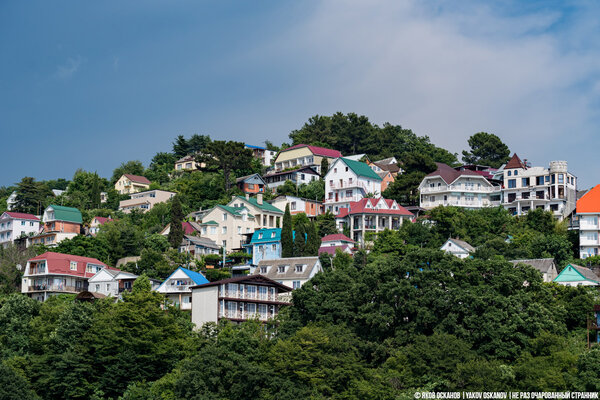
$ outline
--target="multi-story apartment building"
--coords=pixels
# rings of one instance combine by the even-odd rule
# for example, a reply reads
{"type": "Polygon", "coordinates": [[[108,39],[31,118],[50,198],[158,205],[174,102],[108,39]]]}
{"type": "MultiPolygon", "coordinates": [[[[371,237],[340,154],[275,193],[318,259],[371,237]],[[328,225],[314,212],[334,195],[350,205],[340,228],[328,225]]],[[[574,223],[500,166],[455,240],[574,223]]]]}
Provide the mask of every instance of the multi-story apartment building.
{"type": "Polygon", "coordinates": [[[351,202],[356,202],[366,197],[369,193],[375,195],[380,195],[382,178],[370,167],[365,163],[344,158],[338,158],[331,166],[325,177],[325,201],[324,203],[326,210],[338,213],[341,208],[348,208],[351,202]]]}
{"type": "Polygon", "coordinates": [[[277,152],[272,150],[269,150],[263,147],[245,144],[246,148],[251,150],[254,158],[260,160],[262,165],[269,167],[276,156],[277,152]]]}
{"type": "Polygon", "coordinates": [[[238,323],[253,319],[257,319],[264,322],[271,320],[276,317],[281,307],[290,304],[280,298],[280,294],[291,292],[291,288],[260,275],[251,275],[232,278],[192,287],[192,321],[198,329],[208,322],[216,322],[225,319],[238,323]]]}
{"type": "Polygon", "coordinates": [[[202,217],[202,221],[200,224],[200,236],[209,239],[228,250],[235,249],[241,249],[244,243],[244,235],[253,232],[256,227],[256,216],[251,214],[250,210],[242,204],[241,206],[228,206],[218,205],[207,211],[202,217]]]}
{"type": "Polygon", "coordinates": [[[409,222],[414,219],[414,215],[400,205],[394,200],[379,198],[365,198],[359,201],[350,203],[349,207],[345,208],[341,208],[336,217],[336,223],[340,232],[343,232],[344,227],[348,227],[350,231],[350,236],[354,241],[363,245],[372,241],[376,233],[380,232],[386,229],[397,230],[405,222],[409,222]]]}
{"type": "Polygon", "coordinates": [[[321,173],[321,163],[324,157],[327,159],[330,166],[335,159],[342,157],[342,155],[339,151],[315,146],[311,146],[304,144],[299,144],[290,147],[279,152],[274,162],[275,171],[278,172],[289,169],[292,169],[305,166],[311,166],[317,173],[321,173]]]}
{"type": "Polygon", "coordinates": [[[501,172],[503,180],[503,206],[514,215],[522,215],[533,209],[541,208],[547,211],[551,211],[557,219],[562,220],[567,217],[574,211],[576,204],[576,190],[577,184],[575,176],[567,171],[567,161],[551,161],[549,167],[530,167],[514,154],[510,161],[506,164],[501,172]]]}
{"type": "Polygon", "coordinates": [[[38,233],[40,228],[40,222],[39,218],[31,214],[6,211],[0,215],[0,246],[6,247],[16,239],[25,236],[32,236],[38,233]]]}
{"type": "Polygon", "coordinates": [[[577,201],[576,210],[579,222],[579,257],[583,259],[600,254],[600,243],[599,239],[600,235],[600,185],[596,185],[577,201]]]}
{"type": "Polygon", "coordinates": [[[120,194],[130,194],[140,192],[149,189],[151,182],[146,177],[129,174],[123,174],[115,184],[115,190],[120,194]]]}
{"type": "Polygon", "coordinates": [[[175,196],[177,193],[161,190],[151,190],[149,191],[134,193],[130,195],[130,199],[126,200],[120,201],[119,205],[119,209],[125,213],[129,213],[136,208],[145,212],[151,209],[156,204],[166,202],[175,196]]]}
{"type": "Polygon", "coordinates": [[[28,260],[22,280],[21,292],[26,295],[40,301],[45,301],[48,297],[64,293],[78,293],[88,289],[88,280],[103,268],[111,268],[106,265],[97,259],[66,254],[50,252],[47,252],[28,260]]]}
{"type": "Polygon", "coordinates": [[[192,287],[199,285],[208,284],[209,282],[203,274],[181,267],[179,267],[156,289],[158,293],[165,295],[166,299],[173,305],[183,310],[192,310],[192,287]]]}
{"type": "Polygon", "coordinates": [[[274,206],[284,211],[286,207],[289,204],[291,214],[293,215],[301,213],[305,213],[310,218],[314,218],[325,212],[323,203],[319,201],[297,197],[296,196],[282,195],[269,202],[274,206]]]}
{"type": "Polygon", "coordinates": [[[82,217],[81,213],[77,208],[54,205],[50,205],[45,210],[42,219],[43,225],[39,234],[28,238],[28,246],[40,244],[50,247],[56,247],[58,243],[65,239],[70,239],[80,234],[82,226],[82,217]]]}
{"type": "Polygon", "coordinates": [[[468,169],[456,169],[442,163],[436,163],[438,168],[433,172],[424,177],[419,187],[420,197],[420,207],[426,209],[430,209],[440,206],[445,206],[449,205],[473,209],[485,207],[498,206],[501,204],[501,185],[485,177],[482,173],[468,169]]]}
{"type": "Polygon", "coordinates": [[[312,167],[306,166],[289,170],[279,171],[272,171],[264,175],[263,178],[270,190],[275,192],[277,187],[282,185],[289,180],[297,186],[304,184],[308,184],[313,181],[320,179],[320,174],[312,167]]]}
{"type": "Polygon", "coordinates": [[[250,197],[247,193],[245,197],[239,196],[233,196],[232,199],[228,205],[230,207],[240,208],[244,207],[249,210],[250,215],[254,216],[255,229],[281,227],[281,221],[284,211],[263,200],[263,194],[257,194],[256,197],[250,197]]]}

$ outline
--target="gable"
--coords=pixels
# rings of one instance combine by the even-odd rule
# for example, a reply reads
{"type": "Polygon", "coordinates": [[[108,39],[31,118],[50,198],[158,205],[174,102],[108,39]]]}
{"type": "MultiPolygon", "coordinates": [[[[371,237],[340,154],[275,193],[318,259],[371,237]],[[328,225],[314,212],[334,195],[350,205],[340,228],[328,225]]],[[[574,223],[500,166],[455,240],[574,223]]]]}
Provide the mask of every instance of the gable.
{"type": "Polygon", "coordinates": [[[89,282],[98,282],[113,281],[115,280],[113,276],[104,269],[102,269],[92,277],[89,280],[89,282]]]}

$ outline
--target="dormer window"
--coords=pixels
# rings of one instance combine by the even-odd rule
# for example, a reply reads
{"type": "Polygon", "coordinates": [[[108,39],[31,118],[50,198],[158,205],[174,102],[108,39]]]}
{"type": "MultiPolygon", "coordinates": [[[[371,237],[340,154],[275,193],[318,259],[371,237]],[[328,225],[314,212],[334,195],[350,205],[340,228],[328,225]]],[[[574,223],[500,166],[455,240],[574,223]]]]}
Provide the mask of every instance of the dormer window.
{"type": "Polygon", "coordinates": [[[260,269],[260,273],[262,274],[266,274],[267,272],[268,267],[266,266],[261,266],[260,269]]]}
{"type": "Polygon", "coordinates": [[[276,232],[272,232],[271,234],[271,238],[275,238],[276,234],[276,232]]]}
{"type": "Polygon", "coordinates": [[[276,272],[281,273],[285,273],[286,267],[285,265],[281,265],[279,266],[278,267],[278,271],[276,272]]]}
{"type": "Polygon", "coordinates": [[[259,233],[258,235],[258,239],[262,239],[263,237],[263,233],[259,233]]]}
{"type": "Polygon", "coordinates": [[[302,273],[303,271],[304,265],[296,265],[295,268],[295,272],[298,273],[302,273]]]}
{"type": "Polygon", "coordinates": [[[76,271],[77,269],[77,267],[78,263],[74,261],[71,261],[70,264],[70,270],[76,271]]]}

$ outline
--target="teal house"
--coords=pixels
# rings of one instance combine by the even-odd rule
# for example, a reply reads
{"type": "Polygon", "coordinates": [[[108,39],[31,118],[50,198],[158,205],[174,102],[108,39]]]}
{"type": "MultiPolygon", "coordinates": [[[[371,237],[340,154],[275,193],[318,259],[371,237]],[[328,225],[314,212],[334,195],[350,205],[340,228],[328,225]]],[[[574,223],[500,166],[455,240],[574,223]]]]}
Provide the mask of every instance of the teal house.
{"type": "Polygon", "coordinates": [[[553,281],[559,284],[567,286],[596,286],[600,285],[600,279],[591,269],[573,264],[568,264],[558,275],[553,281]]]}

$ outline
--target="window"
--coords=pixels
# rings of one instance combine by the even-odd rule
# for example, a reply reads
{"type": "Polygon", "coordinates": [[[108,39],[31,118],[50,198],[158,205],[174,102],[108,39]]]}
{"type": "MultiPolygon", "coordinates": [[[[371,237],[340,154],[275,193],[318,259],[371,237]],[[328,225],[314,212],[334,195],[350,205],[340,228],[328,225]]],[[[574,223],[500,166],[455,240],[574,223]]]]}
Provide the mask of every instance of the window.
{"type": "Polygon", "coordinates": [[[109,291],[110,291],[110,284],[106,284],[106,290],[109,291]]]}
{"type": "Polygon", "coordinates": [[[516,179],[511,179],[509,180],[508,181],[508,188],[516,188],[516,179]]]}
{"type": "Polygon", "coordinates": [[[508,176],[511,176],[512,171],[509,170],[507,173],[508,176]]]}
{"type": "Polygon", "coordinates": [[[227,244],[226,240],[223,240],[222,243],[222,247],[226,247],[226,242],[227,244]]]}
{"type": "Polygon", "coordinates": [[[227,214],[225,213],[223,213],[222,220],[225,221],[227,220],[227,214]]]}
{"type": "Polygon", "coordinates": [[[522,187],[526,187],[529,186],[529,178],[522,178],[522,187]]]}
{"type": "Polygon", "coordinates": [[[290,210],[296,210],[296,202],[290,202],[290,210]]]}
{"type": "Polygon", "coordinates": [[[227,228],[228,227],[224,226],[222,228],[222,234],[227,234],[227,228]]]}
{"type": "Polygon", "coordinates": [[[210,232],[212,234],[216,234],[217,232],[217,228],[215,227],[211,227],[210,232]]]}
{"type": "Polygon", "coordinates": [[[295,272],[299,273],[303,272],[303,267],[305,266],[301,265],[296,265],[295,268],[295,272]]]}
{"type": "Polygon", "coordinates": [[[334,173],[337,173],[337,168],[334,168],[334,173]]]}
{"type": "Polygon", "coordinates": [[[77,270],[77,262],[71,261],[70,264],[70,270],[77,270]]]}
{"type": "Polygon", "coordinates": [[[301,287],[301,282],[299,281],[293,281],[293,289],[297,289],[301,287]]]}
{"type": "Polygon", "coordinates": [[[260,273],[262,274],[266,274],[267,272],[268,267],[266,266],[261,266],[260,269],[260,273]]]}
{"type": "Polygon", "coordinates": [[[271,238],[275,238],[276,234],[276,232],[271,232],[271,238]]]}
{"type": "Polygon", "coordinates": [[[21,226],[25,226],[25,221],[21,221],[21,226]]]}
{"type": "Polygon", "coordinates": [[[515,170],[514,172],[514,176],[517,176],[518,174],[518,170],[515,170]]]}
{"type": "Polygon", "coordinates": [[[542,176],[538,176],[540,177],[536,177],[536,185],[544,185],[544,177],[542,176]]]}
{"type": "Polygon", "coordinates": [[[278,267],[278,271],[276,272],[281,273],[285,273],[286,267],[287,266],[281,265],[279,266],[278,267]]]}
{"type": "Polygon", "coordinates": [[[329,182],[330,186],[333,186],[333,180],[330,180],[329,182]]]}
{"type": "Polygon", "coordinates": [[[100,290],[100,284],[96,284],[95,286],[96,288],[96,292],[99,292],[100,290]]]}
{"type": "Polygon", "coordinates": [[[86,272],[94,272],[93,270],[93,266],[89,264],[86,267],[86,272]]]}
{"type": "Polygon", "coordinates": [[[272,244],[272,251],[275,252],[277,251],[277,244],[272,244]]]}
{"type": "Polygon", "coordinates": [[[305,174],[301,174],[301,180],[305,180],[305,174]]]}
{"type": "Polygon", "coordinates": [[[346,190],[346,197],[352,197],[352,190],[346,190]]]}
{"type": "Polygon", "coordinates": [[[263,237],[263,233],[262,232],[258,234],[258,239],[262,239],[263,237]]]}
{"type": "Polygon", "coordinates": [[[558,182],[559,184],[563,184],[564,182],[564,176],[563,174],[559,174],[558,177],[558,182]]]}

